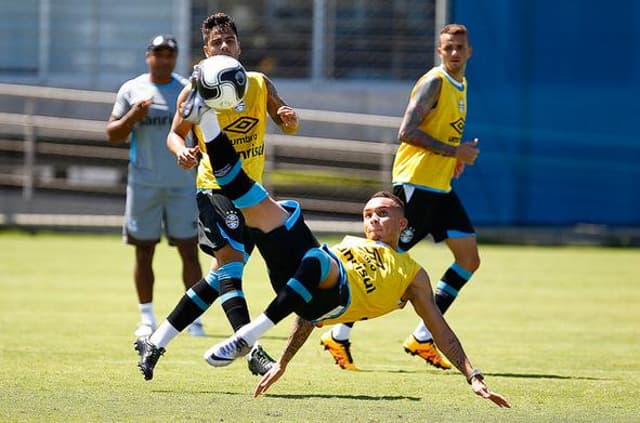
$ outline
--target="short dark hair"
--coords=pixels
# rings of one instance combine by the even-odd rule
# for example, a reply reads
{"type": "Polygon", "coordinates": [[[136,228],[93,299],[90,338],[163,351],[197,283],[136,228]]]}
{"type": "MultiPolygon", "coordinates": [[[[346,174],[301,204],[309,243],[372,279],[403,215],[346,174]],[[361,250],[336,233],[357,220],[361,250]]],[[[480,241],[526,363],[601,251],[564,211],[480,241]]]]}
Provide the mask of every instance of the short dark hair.
{"type": "Polygon", "coordinates": [[[210,32],[215,28],[223,30],[231,29],[237,38],[238,36],[237,28],[234,21],[232,17],[222,12],[218,12],[207,17],[203,22],[201,28],[202,33],[203,41],[206,44],[208,40],[210,32]]]}
{"type": "Polygon", "coordinates": [[[465,25],[459,24],[447,24],[441,29],[440,34],[444,34],[459,35],[457,34],[466,35],[468,38],[468,30],[465,25]]]}
{"type": "Polygon", "coordinates": [[[404,201],[390,191],[381,191],[374,193],[370,198],[370,200],[374,198],[388,198],[392,200],[396,205],[396,206],[402,210],[402,211],[404,215],[404,210],[405,206],[404,201]]]}

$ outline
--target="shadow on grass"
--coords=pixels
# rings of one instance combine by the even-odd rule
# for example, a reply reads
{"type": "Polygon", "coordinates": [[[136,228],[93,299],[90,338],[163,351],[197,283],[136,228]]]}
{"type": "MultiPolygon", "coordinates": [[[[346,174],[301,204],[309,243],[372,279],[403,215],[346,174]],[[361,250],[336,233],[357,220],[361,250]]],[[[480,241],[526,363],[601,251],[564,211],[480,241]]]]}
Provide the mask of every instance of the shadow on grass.
{"type": "Polygon", "coordinates": [[[408,396],[388,396],[354,395],[324,394],[264,394],[268,397],[288,399],[307,399],[311,398],[336,399],[348,399],[372,401],[397,401],[402,400],[419,401],[423,398],[408,396]]]}
{"type": "MultiPolygon", "coordinates": [[[[288,399],[308,399],[312,398],[333,399],[349,399],[371,401],[398,401],[402,400],[419,401],[423,399],[419,397],[397,395],[392,396],[386,395],[381,396],[361,395],[347,394],[343,395],[339,394],[265,394],[262,396],[266,397],[288,399]]],[[[249,396],[253,397],[252,392],[241,392],[219,391],[208,390],[206,391],[190,391],[194,394],[211,394],[235,396],[249,396]]],[[[154,390],[152,392],[170,394],[174,394],[178,391],[172,390],[154,390]]]]}
{"type": "Polygon", "coordinates": [[[581,376],[565,376],[550,374],[529,374],[507,373],[484,373],[488,376],[497,377],[514,378],[537,379],[545,379],[568,380],[611,380],[613,379],[591,377],[581,376]]]}
{"type": "MultiPolygon", "coordinates": [[[[213,333],[208,333],[203,337],[205,338],[218,339],[222,341],[230,337],[230,336],[234,333],[230,332],[225,334],[213,333]]],[[[265,339],[278,340],[286,341],[289,338],[286,336],[271,336],[268,335],[260,337],[261,340],[265,339]]]]}

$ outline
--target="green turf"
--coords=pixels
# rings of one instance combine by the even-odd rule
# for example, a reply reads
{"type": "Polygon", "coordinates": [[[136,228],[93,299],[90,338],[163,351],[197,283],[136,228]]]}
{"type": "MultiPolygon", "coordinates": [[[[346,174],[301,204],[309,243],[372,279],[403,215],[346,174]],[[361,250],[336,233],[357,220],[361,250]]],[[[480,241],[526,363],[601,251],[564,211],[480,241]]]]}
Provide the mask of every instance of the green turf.
{"type": "MultiPolygon", "coordinates": [[[[241,361],[223,369],[211,369],[201,358],[202,352],[231,332],[217,303],[203,319],[209,337],[197,339],[184,335],[175,339],[158,365],[155,380],[146,383],[136,369],[136,356],[131,345],[138,316],[131,275],[133,251],[114,236],[3,233],[0,237],[0,421],[73,421],[323,422],[407,422],[440,421],[463,422],[636,422],[640,420],[640,308],[639,249],[482,246],[482,267],[447,316],[475,365],[484,370],[490,387],[506,395],[514,403],[511,410],[500,409],[474,396],[461,375],[432,369],[402,352],[401,343],[417,322],[410,307],[383,318],[357,325],[352,338],[355,361],[365,371],[356,373],[339,370],[318,344],[321,331],[316,331],[291,364],[285,377],[262,399],[251,398],[256,379],[241,361]]],[[[156,257],[156,313],[163,319],[181,295],[177,254],[162,243],[156,257]]],[[[261,259],[255,255],[246,270],[246,289],[253,315],[257,314],[272,296],[261,259]]],[[[445,248],[423,242],[413,254],[436,279],[452,260],[445,248]]],[[[289,319],[262,339],[266,349],[276,355],[281,351],[291,323],[289,319]]]]}

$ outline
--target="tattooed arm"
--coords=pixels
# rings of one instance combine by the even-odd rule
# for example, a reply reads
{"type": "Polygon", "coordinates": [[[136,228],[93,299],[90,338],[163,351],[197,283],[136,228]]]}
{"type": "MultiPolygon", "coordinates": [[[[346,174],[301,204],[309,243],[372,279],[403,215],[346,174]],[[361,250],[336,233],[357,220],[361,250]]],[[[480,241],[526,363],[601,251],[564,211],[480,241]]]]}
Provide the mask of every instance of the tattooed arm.
{"type": "Polygon", "coordinates": [[[500,407],[511,407],[510,403],[502,395],[490,391],[484,381],[484,377],[480,371],[474,368],[466,355],[458,338],[446,322],[434,301],[428,275],[424,270],[420,270],[405,293],[402,299],[410,301],[418,314],[432,333],[435,342],[445,355],[465,377],[472,387],[474,393],[495,403],[500,407]]]}
{"type": "Polygon", "coordinates": [[[440,155],[457,158],[461,162],[467,164],[473,164],[479,152],[476,146],[478,142],[476,138],[473,142],[465,142],[455,146],[445,143],[434,138],[419,128],[422,122],[426,119],[436,105],[439,98],[442,84],[442,80],[438,77],[431,77],[423,80],[416,85],[415,89],[415,93],[410,100],[405,112],[398,136],[399,142],[403,142],[420,147],[440,155]]]}
{"type": "Polygon", "coordinates": [[[300,348],[306,341],[314,328],[313,324],[295,315],[292,331],[289,337],[284,351],[281,357],[261,379],[255,389],[254,394],[255,397],[263,393],[284,374],[288,364],[300,348]]]}
{"type": "Polygon", "coordinates": [[[441,79],[437,77],[432,77],[422,80],[415,88],[415,93],[410,100],[405,112],[398,134],[399,141],[424,148],[435,153],[451,157],[455,156],[455,147],[442,142],[432,137],[418,128],[436,105],[439,97],[442,83],[441,79]]]}

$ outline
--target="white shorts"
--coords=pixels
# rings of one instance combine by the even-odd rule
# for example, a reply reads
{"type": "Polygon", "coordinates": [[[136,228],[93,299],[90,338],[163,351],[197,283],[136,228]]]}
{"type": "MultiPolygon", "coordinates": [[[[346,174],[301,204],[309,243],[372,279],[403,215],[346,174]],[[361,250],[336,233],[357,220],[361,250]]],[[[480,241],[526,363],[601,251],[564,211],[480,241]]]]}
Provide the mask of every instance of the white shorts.
{"type": "Polygon", "coordinates": [[[134,185],[128,184],[127,189],[125,219],[123,230],[123,236],[126,243],[135,244],[139,241],[146,242],[160,242],[163,232],[168,239],[170,244],[174,245],[173,240],[197,238],[197,214],[196,191],[194,186],[178,187],[159,187],[143,185],[134,185]]]}

